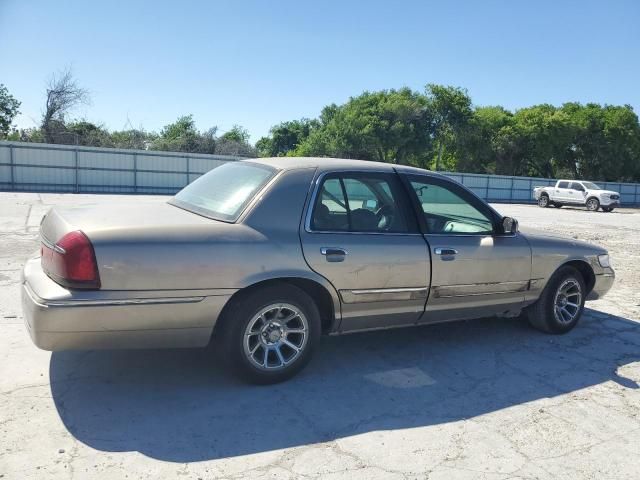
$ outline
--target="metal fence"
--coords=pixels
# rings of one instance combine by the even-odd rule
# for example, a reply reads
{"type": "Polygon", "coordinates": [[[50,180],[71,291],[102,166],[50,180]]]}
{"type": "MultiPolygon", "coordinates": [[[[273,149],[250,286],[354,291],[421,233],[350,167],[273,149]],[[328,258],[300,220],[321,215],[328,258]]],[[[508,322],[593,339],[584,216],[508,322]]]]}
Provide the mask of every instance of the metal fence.
{"type": "Polygon", "coordinates": [[[216,155],[117,149],[2,141],[0,145],[0,190],[43,192],[173,194],[206,172],[228,161],[238,160],[239,157],[216,155]]]}
{"type": "MultiPolygon", "coordinates": [[[[443,172],[448,177],[465,185],[486,201],[497,203],[536,203],[533,194],[533,188],[537,186],[550,186],[556,184],[556,179],[529,177],[505,176],[481,174],[470,174],[443,172]]],[[[640,184],[632,183],[606,182],[595,182],[603,189],[616,191],[620,193],[620,201],[623,206],[640,206],[640,184]]]]}
{"type": "MultiPolygon", "coordinates": [[[[225,162],[238,160],[239,157],[228,156],[117,149],[0,141],[0,190],[44,192],[173,194],[201,175],[225,162]]],[[[517,203],[533,203],[532,189],[536,186],[555,185],[556,179],[442,172],[449,177],[467,186],[483,199],[492,202],[517,203]]],[[[611,182],[596,182],[603,188],[621,193],[622,206],[640,206],[640,184],[611,182]]]]}

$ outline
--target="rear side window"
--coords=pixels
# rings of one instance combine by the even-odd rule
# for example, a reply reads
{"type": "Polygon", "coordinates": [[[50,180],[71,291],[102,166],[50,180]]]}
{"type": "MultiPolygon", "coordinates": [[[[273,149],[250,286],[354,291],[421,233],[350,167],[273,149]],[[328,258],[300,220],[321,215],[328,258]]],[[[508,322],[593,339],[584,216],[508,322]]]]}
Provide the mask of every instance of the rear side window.
{"type": "Polygon", "coordinates": [[[562,188],[566,189],[569,188],[569,182],[560,182],[559,181],[558,188],[562,188]]]}
{"type": "Polygon", "coordinates": [[[317,195],[310,223],[311,229],[315,231],[376,233],[406,233],[414,229],[399,180],[393,175],[381,174],[346,174],[326,176],[317,195]]]}
{"type": "Polygon", "coordinates": [[[214,219],[232,222],[236,221],[244,209],[259,191],[274,177],[277,172],[274,168],[264,165],[241,161],[225,163],[202,176],[181,190],[169,203],[185,209],[214,219]]]}

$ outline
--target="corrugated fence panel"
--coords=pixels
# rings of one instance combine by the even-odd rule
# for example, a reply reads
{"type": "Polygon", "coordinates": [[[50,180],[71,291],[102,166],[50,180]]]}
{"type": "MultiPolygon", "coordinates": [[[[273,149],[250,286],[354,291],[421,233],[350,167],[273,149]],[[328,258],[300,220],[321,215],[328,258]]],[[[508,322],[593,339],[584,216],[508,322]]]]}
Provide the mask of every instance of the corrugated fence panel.
{"type": "MultiPolygon", "coordinates": [[[[122,193],[173,194],[208,171],[226,162],[240,159],[230,156],[101,148],[0,141],[0,190],[47,192],[122,193]]],[[[534,203],[533,187],[555,185],[556,179],[441,172],[453,180],[463,184],[483,199],[494,202],[534,203]]],[[[640,206],[640,184],[609,182],[595,182],[603,188],[620,192],[622,204],[628,206],[640,206]]]]}
{"type": "Polygon", "coordinates": [[[0,148],[0,188],[1,188],[11,185],[11,149],[7,148],[0,148]]]}

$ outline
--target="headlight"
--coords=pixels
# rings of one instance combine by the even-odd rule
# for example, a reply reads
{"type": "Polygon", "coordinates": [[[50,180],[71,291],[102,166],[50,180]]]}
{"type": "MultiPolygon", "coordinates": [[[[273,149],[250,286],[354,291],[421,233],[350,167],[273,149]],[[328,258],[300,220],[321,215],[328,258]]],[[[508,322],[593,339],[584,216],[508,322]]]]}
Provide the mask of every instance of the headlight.
{"type": "Polygon", "coordinates": [[[601,254],[603,255],[598,255],[598,261],[601,267],[605,268],[609,268],[611,267],[609,255],[607,254],[601,254]]]}

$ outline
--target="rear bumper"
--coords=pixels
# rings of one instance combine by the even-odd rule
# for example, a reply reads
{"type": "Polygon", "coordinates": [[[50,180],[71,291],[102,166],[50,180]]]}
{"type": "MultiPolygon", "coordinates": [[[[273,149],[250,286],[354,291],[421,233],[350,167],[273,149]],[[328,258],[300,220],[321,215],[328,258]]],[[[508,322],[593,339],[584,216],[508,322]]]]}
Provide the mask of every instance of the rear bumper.
{"type": "Polygon", "coordinates": [[[613,270],[609,269],[610,271],[606,273],[595,275],[595,282],[594,286],[592,290],[587,297],[587,300],[594,300],[602,298],[612,287],[614,283],[615,279],[615,274],[613,270]]]}
{"type": "Polygon", "coordinates": [[[194,347],[204,346],[208,343],[219,314],[232,293],[228,291],[214,291],[215,295],[208,295],[212,291],[190,290],[164,291],[73,291],[64,289],[48,278],[40,266],[40,258],[28,260],[24,268],[21,292],[25,325],[35,345],[45,350],[133,348],[194,347]]]}

